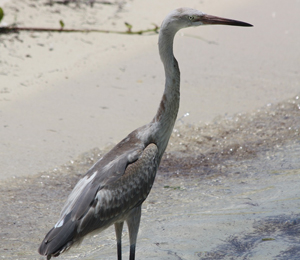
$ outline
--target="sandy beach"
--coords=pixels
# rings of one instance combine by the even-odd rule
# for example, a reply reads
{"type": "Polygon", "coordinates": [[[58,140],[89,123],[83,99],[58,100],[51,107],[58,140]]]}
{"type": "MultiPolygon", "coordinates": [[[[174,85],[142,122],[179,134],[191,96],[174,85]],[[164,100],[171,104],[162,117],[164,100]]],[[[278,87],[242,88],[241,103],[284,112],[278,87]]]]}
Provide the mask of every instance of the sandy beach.
{"type": "MultiPolygon", "coordinates": [[[[45,33],[23,32],[18,34],[0,35],[0,116],[1,120],[0,165],[1,169],[0,178],[33,174],[55,167],[94,147],[102,148],[117,142],[132,130],[148,122],[156,112],[163,91],[164,75],[157,51],[157,34],[139,36],[93,33],[45,33]]],[[[63,20],[66,28],[97,28],[113,30],[125,30],[124,21],[129,22],[135,30],[151,28],[153,23],[159,25],[166,14],[171,10],[183,5],[199,9],[207,13],[245,21],[254,24],[254,28],[238,28],[215,26],[188,29],[178,33],[175,42],[175,53],[180,65],[182,77],[180,118],[186,123],[211,122],[218,116],[230,115],[251,111],[293,96],[299,92],[299,63],[300,51],[298,44],[300,39],[298,14],[300,2],[295,0],[286,5],[279,1],[239,1],[235,0],[219,1],[133,1],[117,1],[112,5],[95,4],[93,8],[82,3],[78,8],[75,4],[49,6],[43,1],[11,1],[0,1],[6,15],[1,22],[9,24],[15,21],[21,26],[52,27],[59,27],[59,20],[63,20]]]]}
{"type": "MultiPolygon", "coordinates": [[[[242,0],[174,1],[116,1],[106,5],[95,2],[94,8],[82,3],[44,5],[49,1],[27,0],[0,0],[5,16],[0,25],[16,23],[20,26],[60,28],[59,21],[63,20],[66,28],[81,28],[125,31],[124,21],[133,24],[133,30],[153,28],[152,22],[158,25],[169,11],[184,4],[211,14],[252,23],[254,28],[211,26],[183,30],[175,37],[175,54],[181,69],[181,106],[177,122],[159,169],[151,192],[142,207],[142,216],[137,245],[137,259],[182,260],[287,260],[300,260],[300,189],[300,143],[299,24],[300,1],[295,0],[284,3],[278,0],[260,2],[242,0]]],[[[46,259],[38,254],[37,249],[45,234],[57,221],[62,205],[78,180],[103,154],[104,150],[117,142],[134,129],[148,122],[156,112],[164,87],[164,74],[157,50],[157,34],[129,35],[94,33],[51,33],[24,32],[0,35],[0,213],[0,259],[38,260],[46,259]]],[[[111,228],[84,240],[82,245],[61,255],[58,259],[116,259],[115,231],[111,228]]],[[[129,249],[128,232],[125,226],[123,234],[123,258],[128,259],[129,249]]]]}

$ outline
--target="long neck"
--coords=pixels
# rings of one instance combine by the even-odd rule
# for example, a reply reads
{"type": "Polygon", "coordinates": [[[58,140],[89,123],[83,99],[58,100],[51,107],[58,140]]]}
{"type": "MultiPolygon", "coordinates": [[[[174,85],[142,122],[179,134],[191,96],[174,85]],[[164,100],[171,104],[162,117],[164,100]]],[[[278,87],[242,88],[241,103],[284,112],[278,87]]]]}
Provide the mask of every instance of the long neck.
{"type": "Polygon", "coordinates": [[[153,120],[151,124],[155,125],[154,130],[153,137],[159,148],[161,155],[163,154],[166,148],[175,123],[179,107],[180,95],[180,73],[177,61],[173,54],[173,42],[176,31],[165,30],[163,26],[159,35],[159,53],[164,67],[165,73],[165,87],[161,102],[156,115],[153,120]]]}

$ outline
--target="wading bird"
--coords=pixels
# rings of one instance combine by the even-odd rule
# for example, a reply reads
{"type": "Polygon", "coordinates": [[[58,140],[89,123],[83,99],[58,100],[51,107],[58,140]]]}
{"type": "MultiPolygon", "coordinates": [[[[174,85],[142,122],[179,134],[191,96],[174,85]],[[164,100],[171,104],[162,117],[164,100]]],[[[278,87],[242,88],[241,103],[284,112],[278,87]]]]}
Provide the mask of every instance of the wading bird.
{"type": "Polygon", "coordinates": [[[53,256],[55,257],[67,250],[73,245],[80,242],[86,235],[94,231],[101,231],[114,224],[116,235],[118,260],[122,259],[121,244],[121,237],[124,220],[128,226],[130,245],[130,260],[135,260],[135,249],[141,214],[141,206],[151,190],[160,161],[168,143],[178,113],[180,92],[180,73],[177,61],[173,54],[173,42],[176,32],[183,28],[211,24],[219,24],[237,26],[253,26],[248,23],[212,16],[190,8],[180,8],[169,13],[162,24],[159,34],[159,55],[164,66],[165,76],[165,89],[157,113],[150,123],[135,130],[119,143],[93,166],[88,171],[75,187],[69,196],[62,210],[58,221],[45,237],[38,250],[41,255],[46,255],[48,260],[53,256]]]}

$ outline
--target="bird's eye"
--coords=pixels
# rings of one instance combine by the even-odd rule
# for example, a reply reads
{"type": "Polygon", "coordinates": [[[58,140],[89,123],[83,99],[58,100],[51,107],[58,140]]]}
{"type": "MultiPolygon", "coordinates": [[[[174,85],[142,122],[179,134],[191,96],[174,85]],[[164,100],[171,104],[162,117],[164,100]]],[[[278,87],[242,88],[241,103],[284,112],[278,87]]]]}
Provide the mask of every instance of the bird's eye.
{"type": "Polygon", "coordinates": [[[189,20],[193,21],[194,20],[194,16],[189,16],[189,18],[188,16],[189,20]]]}

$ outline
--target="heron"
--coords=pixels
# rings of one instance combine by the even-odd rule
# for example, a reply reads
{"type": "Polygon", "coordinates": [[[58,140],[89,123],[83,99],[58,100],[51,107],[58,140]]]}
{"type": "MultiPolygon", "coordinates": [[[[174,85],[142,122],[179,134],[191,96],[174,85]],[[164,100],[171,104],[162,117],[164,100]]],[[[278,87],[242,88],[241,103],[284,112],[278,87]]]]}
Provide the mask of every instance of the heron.
{"type": "Polygon", "coordinates": [[[81,242],[86,235],[92,232],[100,232],[112,225],[115,227],[118,260],[122,260],[122,251],[121,238],[124,222],[127,222],[130,243],[129,260],[135,260],[135,250],[141,215],[141,207],[148,195],[153,185],[158,167],[165,151],[175,123],[179,107],[180,93],[180,72],[178,63],[173,53],[173,43],[175,35],[180,29],[196,26],[214,24],[249,27],[251,24],[240,21],[213,16],[191,8],[179,8],[169,13],[162,23],[159,33],[158,45],[160,57],[164,67],[165,77],[165,86],[162,98],[156,114],[151,122],[133,131],[93,165],[74,187],[62,209],[59,219],[52,229],[47,233],[38,250],[41,255],[47,256],[47,260],[58,256],[72,246],[81,242]]]}

